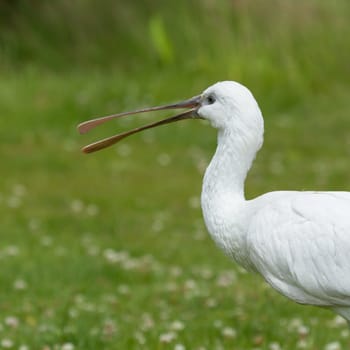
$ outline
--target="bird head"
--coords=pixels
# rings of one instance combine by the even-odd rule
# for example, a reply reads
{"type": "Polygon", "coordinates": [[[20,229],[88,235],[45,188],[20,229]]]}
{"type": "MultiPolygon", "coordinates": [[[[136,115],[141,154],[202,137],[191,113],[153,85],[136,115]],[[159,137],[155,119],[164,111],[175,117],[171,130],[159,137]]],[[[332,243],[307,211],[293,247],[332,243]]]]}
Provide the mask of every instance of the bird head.
{"type": "Polygon", "coordinates": [[[146,108],[130,112],[125,112],[107,116],[87,121],[78,125],[78,129],[80,133],[85,133],[97,126],[109,120],[122,117],[133,114],[172,109],[189,109],[184,112],[157,122],[133,129],[96,142],[86,146],[82,150],[86,153],[90,153],[110,146],[131,135],[150,128],[186,119],[204,119],[209,121],[212,126],[222,131],[228,131],[232,133],[245,134],[255,136],[262,141],[263,127],[263,119],[257,103],[250,91],[245,87],[237,82],[229,81],[223,81],[215,84],[206,89],[202,94],[180,102],[168,105],[146,108]]]}
{"type": "Polygon", "coordinates": [[[245,124],[260,124],[261,113],[256,101],[251,92],[244,86],[236,82],[230,81],[223,81],[215,84],[206,89],[201,95],[201,102],[197,112],[200,117],[211,122],[212,126],[218,129],[225,129],[229,130],[242,123],[245,124]]]}

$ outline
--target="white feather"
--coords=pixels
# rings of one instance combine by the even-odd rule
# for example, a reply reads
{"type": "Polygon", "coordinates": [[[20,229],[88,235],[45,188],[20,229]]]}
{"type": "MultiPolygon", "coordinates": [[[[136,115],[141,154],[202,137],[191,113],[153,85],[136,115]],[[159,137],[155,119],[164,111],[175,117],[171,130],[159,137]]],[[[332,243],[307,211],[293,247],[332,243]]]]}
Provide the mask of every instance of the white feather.
{"type": "Polygon", "coordinates": [[[200,116],[210,121],[212,125],[218,129],[218,144],[216,152],[205,174],[201,199],[204,218],[209,232],[216,243],[224,252],[247,269],[260,273],[267,282],[280,293],[299,303],[317,305],[330,308],[350,321],[350,192],[307,192],[289,191],[271,192],[251,200],[246,200],[244,194],[244,181],[257,152],[262,145],[264,128],[263,118],[255,99],[248,89],[235,82],[220,82],[204,91],[203,99],[210,95],[215,96],[215,103],[207,104],[203,103],[197,112],[200,116]]]}

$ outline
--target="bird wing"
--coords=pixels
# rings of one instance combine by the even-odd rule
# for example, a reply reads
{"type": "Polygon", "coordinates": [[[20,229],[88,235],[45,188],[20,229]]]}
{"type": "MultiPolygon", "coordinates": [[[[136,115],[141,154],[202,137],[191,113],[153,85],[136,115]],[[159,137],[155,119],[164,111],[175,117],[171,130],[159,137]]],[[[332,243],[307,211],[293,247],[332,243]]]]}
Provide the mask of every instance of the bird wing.
{"type": "Polygon", "coordinates": [[[264,196],[255,200],[255,212],[252,216],[247,235],[247,246],[252,264],[275,289],[297,302],[318,305],[350,305],[350,192],[282,192],[278,195],[264,196]]]}

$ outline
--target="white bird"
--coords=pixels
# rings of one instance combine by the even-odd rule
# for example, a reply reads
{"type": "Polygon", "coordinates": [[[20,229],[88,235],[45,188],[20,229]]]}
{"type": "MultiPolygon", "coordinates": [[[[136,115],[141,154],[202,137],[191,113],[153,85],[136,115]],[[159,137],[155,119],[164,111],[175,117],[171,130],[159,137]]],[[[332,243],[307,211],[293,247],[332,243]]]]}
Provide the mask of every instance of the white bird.
{"type": "Polygon", "coordinates": [[[250,200],[245,200],[244,184],[247,174],[255,157],[263,142],[264,124],[262,114],[256,100],[247,88],[236,82],[225,81],[216,83],[208,88],[200,95],[180,103],[123,113],[96,119],[80,124],[78,128],[81,134],[110,119],[135,113],[174,108],[190,108],[190,110],[173,117],[105,139],[84,147],[83,151],[89,153],[106,147],[132,134],[151,127],[189,118],[199,118],[208,120],[218,131],[218,142],[215,154],[206,170],[203,183],[201,202],[205,222],[210,235],[219,247],[230,257],[246,269],[260,274],[277,291],[298,303],[320,306],[334,311],[346,319],[350,326],[350,192],[274,191],[250,200]]]}

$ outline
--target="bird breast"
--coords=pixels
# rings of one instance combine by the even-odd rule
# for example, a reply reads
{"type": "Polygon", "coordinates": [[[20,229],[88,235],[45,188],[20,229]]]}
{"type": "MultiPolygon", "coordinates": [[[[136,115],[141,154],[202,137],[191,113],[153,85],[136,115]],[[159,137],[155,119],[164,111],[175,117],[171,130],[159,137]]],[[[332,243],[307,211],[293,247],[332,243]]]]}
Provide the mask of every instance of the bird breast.
{"type": "Polygon", "coordinates": [[[248,227],[247,206],[245,200],[233,195],[228,192],[224,193],[215,193],[208,191],[202,191],[202,208],[204,220],[209,233],[216,244],[225,254],[234,260],[239,264],[249,270],[253,270],[252,265],[248,258],[246,239],[247,234],[246,229],[248,227]]]}

